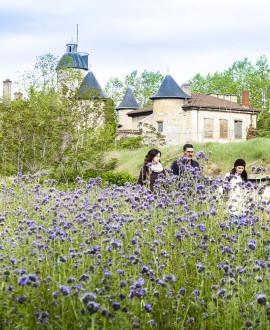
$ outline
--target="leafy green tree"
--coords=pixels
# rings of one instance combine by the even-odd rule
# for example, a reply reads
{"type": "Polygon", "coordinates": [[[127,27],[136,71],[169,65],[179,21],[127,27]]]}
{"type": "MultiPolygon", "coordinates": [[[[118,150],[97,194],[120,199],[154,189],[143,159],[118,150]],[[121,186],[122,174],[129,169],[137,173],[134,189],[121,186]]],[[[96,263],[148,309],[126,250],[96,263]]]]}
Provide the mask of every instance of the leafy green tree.
{"type": "Polygon", "coordinates": [[[61,156],[64,136],[63,133],[69,125],[70,117],[63,113],[65,109],[61,107],[57,99],[57,95],[53,90],[47,91],[38,91],[32,92],[27,99],[16,100],[12,101],[7,104],[1,104],[1,112],[0,119],[1,123],[0,138],[0,152],[4,166],[4,172],[9,172],[7,168],[12,168],[17,172],[36,172],[55,163],[56,159],[61,156]]]}
{"type": "Polygon", "coordinates": [[[246,58],[242,61],[237,61],[232,64],[232,66],[222,72],[216,72],[213,74],[208,74],[204,77],[197,73],[193,78],[188,81],[191,86],[192,92],[215,93],[236,94],[238,98],[238,102],[242,103],[242,92],[244,89],[248,89],[250,94],[250,106],[263,109],[269,108],[270,96],[270,66],[266,56],[261,56],[254,65],[246,58]]]}
{"type": "Polygon", "coordinates": [[[41,56],[36,57],[36,62],[33,70],[28,70],[20,74],[19,81],[14,82],[16,86],[17,84],[17,89],[21,91],[25,96],[32,90],[39,90],[52,88],[56,88],[57,82],[56,68],[59,58],[52,54],[48,53],[41,56]]]}
{"type": "Polygon", "coordinates": [[[115,107],[112,100],[98,97],[97,91],[86,91],[82,96],[75,92],[71,94],[64,87],[59,93],[47,79],[52,74],[51,70],[55,65],[46,67],[52,58],[45,57],[35,66],[42,68],[43,74],[38,76],[31,72],[24,82],[25,97],[21,99],[0,103],[0,156],[2,160],[1,173],[10,174],[14,172],[36,172],[50,168],[59,173],[64,173],[66,177],[70,174],[75,175],[80,175],[84,163],[88,162],[88,168],[105,168],[105,152],[114,146],[116,130],[115,107]]]}
{"type": "MultiPolygon", "coordinates": [[[[86,170],[107,170],[112,169],[111,165],[115,165],[115,160],[106,160],[106,152],[112,149],[115,145],[116,131],[117,125],[115,113],[115,105],[111,99],[103,99],[96,96],[96,90],[89,89],[92,91],[82,94],[80,100],[72,99],[72,104],[67,105],[67,108],[72,108],[72,121],[71,130],[66,135],[66,145],[67,155],[60,160],[59,164],[60,174],[66,181],[77,176],[82,176],[86,170]]],[[[66,102],[71,102],[69,97],[66,102]]]]}
{"type": "Polygon", "coordinates": [[[142,107],[152,104],[152,102],[149,98],[155,94],[164,78],[164,77],[159,71],[155,72],[145,70],[139,75],[137,70],[133,70],[130,74],[124,76],[124,80],[122,81],[118,78],[111,77],[107,83],[105,87],[106,92],[114,101],[117,105],[121,102],[128,87],[132,89],[133,93],[139,104],[142,107]]]}

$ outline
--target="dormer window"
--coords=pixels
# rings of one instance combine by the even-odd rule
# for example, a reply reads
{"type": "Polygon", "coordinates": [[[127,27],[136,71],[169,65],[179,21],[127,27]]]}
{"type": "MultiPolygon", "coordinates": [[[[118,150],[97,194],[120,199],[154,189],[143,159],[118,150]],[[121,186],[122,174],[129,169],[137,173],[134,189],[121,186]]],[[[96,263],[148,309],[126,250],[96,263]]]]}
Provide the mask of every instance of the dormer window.
{"type": "Polygon", "coordinates": [[[67,47],[66,50],[67,53],[76,53],[77,51],[77,45],[78,47],[77,43],[76,43],[72,41],[66,44],[67,47]]]}

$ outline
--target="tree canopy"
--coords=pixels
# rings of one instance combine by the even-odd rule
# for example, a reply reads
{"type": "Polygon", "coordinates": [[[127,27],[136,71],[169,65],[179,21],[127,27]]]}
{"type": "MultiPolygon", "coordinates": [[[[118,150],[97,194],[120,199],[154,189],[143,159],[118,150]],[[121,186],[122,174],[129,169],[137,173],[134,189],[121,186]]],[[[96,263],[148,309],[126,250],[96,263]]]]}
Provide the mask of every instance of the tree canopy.
{"type": "Polygon", "coordinates": [[[123,81],[118,78],[112,77],[110,78],[105,87],[105,91],[109,97],[111,97],[117,105],[121,102],[128,87],[132,89],[133,93],[139,104],[142,107],[152,104],[152,102],[149,98],[155,94],[164,78],[164,76],[158,71],[156,72],[144,70],[140,75],[136,69],[129,74],[125,75],[123,81]]]}
{"type": "Polygon", "coordinates": [[[108,150],[115,144],[116,122],[113,100],[109,99],[103,99],[90,91],[82,97],[78,98],[76,91],[72,94],[66,93],[65,87],[60,91],[56,90],[55,83],[51,78],[56,76],[54,71],[58,60],[49,54],[38,58],[37,64],[32,72],[25,73],[22,87],[25,92],[23,99],[8,100],[0,103],[0,156],[2,160],[0,167],[0,172],[7,174],[19,172],[27,172],[31,173],[52,168],[62,174],[67,179],[70,172],[79,176],[86,163],[89,168],[104,168],[104,151],[108,150]]]}
{"type": "Polygon", "coordinates": [[[231,67],[221,72],[217,72],[203,76],[199,73],[189,80],[192,92],[213,93],[236,94],[240,104],[242,101],[242,91],[245,89],[249,90],[250,98],[250,106],[261,109],[269,109],[270,101],[270,66],[266,56],[261,56],[254,65],[246,58],[242,61],[237,61],[233,63],[231,67]]]}

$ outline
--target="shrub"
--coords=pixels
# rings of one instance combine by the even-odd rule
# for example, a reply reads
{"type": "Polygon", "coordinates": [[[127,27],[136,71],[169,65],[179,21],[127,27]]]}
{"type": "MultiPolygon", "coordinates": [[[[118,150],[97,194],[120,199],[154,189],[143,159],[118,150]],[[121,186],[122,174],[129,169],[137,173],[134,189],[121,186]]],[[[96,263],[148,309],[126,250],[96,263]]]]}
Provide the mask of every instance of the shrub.
{"type": "MultiPolygon", "coordinates": [[[[80,176],[83,180],[87,181],[91,178],[101,177],[102,179],[103,185],[106,181],[107,182],[111,184],[115,184],[119,186],[121,186],[125,184],[125,182],[135,183],[137,178],[136,177],[131,175],[128,171],[118,171],[116,172],[112,170],[105,171],[101,171],[92,169],[87,169],[89,170],[84,171],[83,175],[80,176]]],[[[60,172],[58,176],[56,173],[50,175],[51,178],[53,178],[57,179],[60,184],[63,183],[75,183],[78,176],[77,172],[65,170],[65,174],[61,173],[60,172]]]]}
{"type": "Polygon", "coordinates": [[[104,172],[100,175],[102,179],[103,183],[107,182],[111,184],[115,184],[119,186],[123,186],[126,182],[135,183],[137,178],[136,177],[131,175],[129,172],[125,171],[113,172],[115,171],[106,171],[108,172],[104,172]]]}
{"type": "Polygon", "coordinates": [[[125,138],[127,137],[122,137],[121,139],[117,141],[117,148],[120,149],[131,149],[129,150],[141,148],[144,144],[143,143],[143,138],[140,136],[137,137],[131,137],[125,138]]]}

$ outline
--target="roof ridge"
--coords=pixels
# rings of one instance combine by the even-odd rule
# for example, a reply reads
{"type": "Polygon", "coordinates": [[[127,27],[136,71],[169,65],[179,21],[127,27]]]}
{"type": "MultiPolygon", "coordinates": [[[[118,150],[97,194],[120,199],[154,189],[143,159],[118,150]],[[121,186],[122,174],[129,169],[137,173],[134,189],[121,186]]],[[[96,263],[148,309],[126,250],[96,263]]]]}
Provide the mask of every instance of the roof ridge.
{"type": "Polygon", "coordinates": [[[232,110],[253,111],[261,111],[261,109],[257,109],[253,107],[245,107],[239,103],[238,102],[234,102],[231,100],[227,100],[223,98],[217,98],[217,97],[206,94],[199,92],[195,92],[197,93],[192,93],[193,100],[189,100],[189,102],[185,105],[184,106],[185,108],[190,107],[198,107],[207,108],[207,107],[211,109],[214,108],[229,110],[234,111],[232,110]]]}

